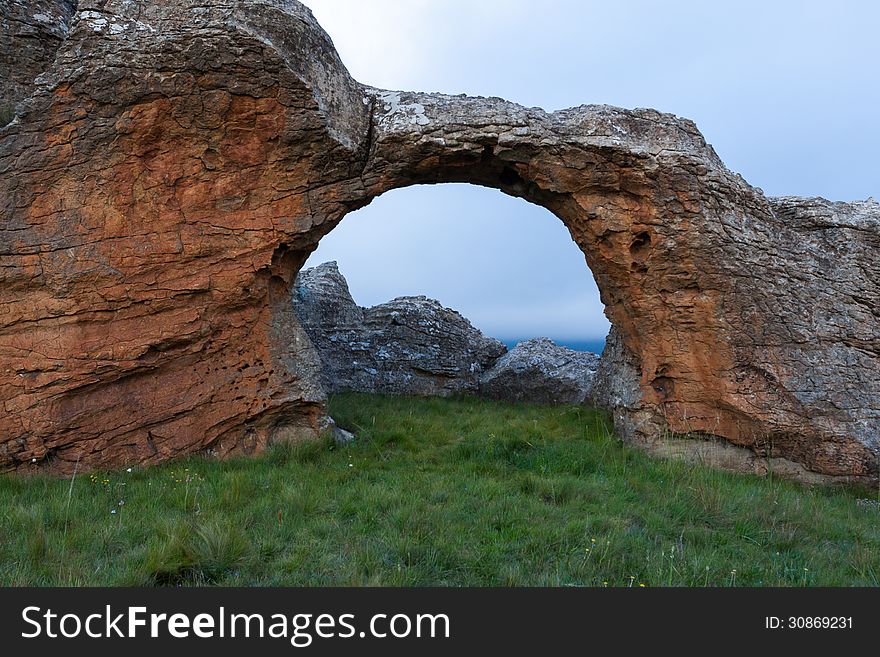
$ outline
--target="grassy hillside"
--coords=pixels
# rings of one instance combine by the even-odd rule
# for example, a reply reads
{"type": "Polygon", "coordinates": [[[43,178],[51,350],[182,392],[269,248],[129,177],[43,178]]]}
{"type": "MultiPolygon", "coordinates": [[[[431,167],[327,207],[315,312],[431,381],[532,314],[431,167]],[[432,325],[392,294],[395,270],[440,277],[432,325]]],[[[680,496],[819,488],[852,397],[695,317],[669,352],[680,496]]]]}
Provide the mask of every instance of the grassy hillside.
{"type": "Polygon", "coordinates": [[[332,399],[332,412],[342,426],[358,432],[359,444],[339,449],[328,443],[276,449],[260,459],[220,462],[192,459],[152,469],[79,476],[73,481],[0,476],[0,584],[138,585],[143,584],[303,585],[584,585],[596,586],[877,585],[880,574],[880,510],[855,503],[864,491],[809,489],[784,481],[737,476],[679,463],[654,460],[613,440],[602,415],[585,409],[517,406],[474,400],[425,400],[346,395],[332,399]]]}

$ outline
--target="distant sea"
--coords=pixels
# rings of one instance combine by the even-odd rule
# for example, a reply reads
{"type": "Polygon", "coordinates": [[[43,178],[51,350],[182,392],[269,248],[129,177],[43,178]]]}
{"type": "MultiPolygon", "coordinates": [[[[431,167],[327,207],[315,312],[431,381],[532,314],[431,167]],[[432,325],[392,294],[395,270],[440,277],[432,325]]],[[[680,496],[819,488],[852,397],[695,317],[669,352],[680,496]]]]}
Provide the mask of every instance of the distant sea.
{"type": "MultiPolygon", "coordinates": [[[[595,353],[601,355],[605,345],[605,338],[590,340],[560,340],[552,339],[557,344],[576,351],[582,351],[595,353]]],[[[503,339],[501,340],[510,350],[518,343],[526,340],[530,338],[523,338],[519,339],[503,339]]]]}

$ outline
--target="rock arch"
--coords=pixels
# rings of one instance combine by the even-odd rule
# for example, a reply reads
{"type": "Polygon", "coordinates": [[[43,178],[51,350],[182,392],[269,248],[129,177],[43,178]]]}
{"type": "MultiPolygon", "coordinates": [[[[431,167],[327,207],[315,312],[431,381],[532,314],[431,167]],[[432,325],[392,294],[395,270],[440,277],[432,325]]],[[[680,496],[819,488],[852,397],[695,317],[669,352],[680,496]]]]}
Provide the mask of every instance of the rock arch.
{"type": "Polygon", "coordinates": [[[71,472],[74,468],[153,463],[185,452],[246,453],[318,432],[324,419],[324,396],[316,382],[318,361],[290,309],[289,286],[306,257],[345,214],[389,189],[418,183],[466,182],[493,187],[544,206],[564,221],[595,275],[614,330],[604,361],[606,400],[621,436],[660,451],[699,452],[729,468],[779,471],[802,479],[876,480],[880,387],[880,268],[872,254],[880,241],[880,207],[875,203],[832,203],[819,199],[770,199],[727,170],[692,122],[654,111],[588,105],[549,114],[496,99],[386,91],[364,86],[350,78],[328,38],[306,8],[291,0],[170,2],[83,0],[54,62],[0,134],[0,363],[0,470],[71,472]],[[718,438],[722,441],[668,440],[669,433],[718,438]]]}

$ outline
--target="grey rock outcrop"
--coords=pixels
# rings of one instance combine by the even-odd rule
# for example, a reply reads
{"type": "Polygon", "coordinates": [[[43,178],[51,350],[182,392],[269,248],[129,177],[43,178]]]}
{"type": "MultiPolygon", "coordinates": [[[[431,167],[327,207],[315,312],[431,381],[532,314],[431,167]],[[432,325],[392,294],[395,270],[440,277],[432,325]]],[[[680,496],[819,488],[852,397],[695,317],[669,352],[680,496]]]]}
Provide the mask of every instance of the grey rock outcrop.
{"type": "Polygon", "coordinates": [[[536,338],[519,343],[497,361],[493,367],[480,378],[480,395],[490,398],[508,401],[553,404],[581,404],[589,401],[600,359],[597,354],[575,351],[558,345],[546,338],[536,338]]]}
{"type": "Polygon", "coordinates": [[[562,348],[545,337],[521,342],[509,353],[499,340],[485,336],[460,314],[425,296],[403,297],[366,309],[359,307],[351,296],[347,283],[334,261],[301,272],[294,287],[294,307],[301,324],[318,350],[324,367],[322,382],[326,390],[434,396],[455,393],[472,393],[494,399],[515,402],[580,404],[590,401],[593,379],[599,365],[599,355],[562,348]]]}
{"type": "Polygon", "coordinates": [[[294,286],[293,303],[301,324],[317,349],[324,366],[322,382],[328,392],[347,391],[434,396],[477,392],[480,376],[507,350],[500,341],[485,336],[460,314],[425,296],[403,297],[366,309],[358,307],[334,261],[301,272],[294,286]]]}

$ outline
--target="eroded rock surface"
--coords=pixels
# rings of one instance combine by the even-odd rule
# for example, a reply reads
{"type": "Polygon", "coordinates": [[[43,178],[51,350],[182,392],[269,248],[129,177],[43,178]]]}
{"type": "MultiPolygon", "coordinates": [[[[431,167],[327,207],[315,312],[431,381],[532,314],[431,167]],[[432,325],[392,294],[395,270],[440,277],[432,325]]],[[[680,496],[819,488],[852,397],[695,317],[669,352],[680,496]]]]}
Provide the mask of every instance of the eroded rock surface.
{"type": "Polygon", "coordinates": [[[68,33],[70,22],[76,8],[77,0],[0,0],[0,90],[0,126],[12,118],[16,104],[31,93],[35,79],[52,64],[56,52],[68,33]]]}
{"type": "Polygon", "coordinates": [[[727,170],[692,122],[651,110],[627,110],[595,105],[548,113],[495,99],[385,91],[363,86],[350,78],[328,38],[305,8],[292,0],[87,0],[82,2],[53,64],[19,108],[18,119],[0,130],[0,437],[0,469],[60,472],[160,460],[201,449],[223,454],[259,450],[273,440],[298,439],[318,430],[324,413],[317,356],[290,309],[289,297],[295,274],[319,240],[348,213],[389,189],[417,183],[466,182],[490,186],[547,207],[566,224],[595,275],[628,368],[625,389],[637,397],[615,412],[618,429],[635,443],[651,445],[667,432],[704,436],[741,448],[735,453],[827,480],[877,480],[880,445],[880,358],[877,253],[880,213],[877,203],[835,203],[806,199],[770,199],[727,170]]]}
{"type": "Polygon", "coordinates": [[[370,308],[360,308],[352,299],[346,282],[334,261],[301,272],[294,288],[294,308],[302,325],[319,352],[323,366],[322,382],[328,392],[346,391],[433,396],[446,396],[456,393],[476,393],[480,377],[507,349],[500,341],[485,336],[458,312],[444,307],[437,301],[423,296],[398,298],[370,308]]]}
{"type": "Polygon", "coordinates": [[[503,356],[481,377],[479,389],[482,396],[506,401],[548,404],[583,404],[590,399],[595,375],[599,364],[599,356],[592,353],[575,351],[558,345],[546,338],[536,338],[519,343],[503,356]]]}

